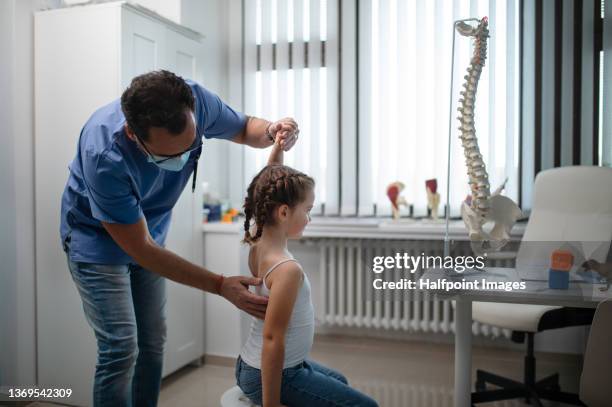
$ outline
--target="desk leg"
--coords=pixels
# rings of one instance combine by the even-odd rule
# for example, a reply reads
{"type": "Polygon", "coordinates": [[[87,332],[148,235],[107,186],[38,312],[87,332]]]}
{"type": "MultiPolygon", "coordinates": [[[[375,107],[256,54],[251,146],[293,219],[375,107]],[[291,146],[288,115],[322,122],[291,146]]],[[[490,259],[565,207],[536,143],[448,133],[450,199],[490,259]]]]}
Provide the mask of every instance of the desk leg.
{"type": "Polygon", "coordinates": [[[471,407],[471,361],[472,321],[472,301],[461,297],[456,300],[455,315],[455,329],[454,384],[454,407],[471,407]]]}

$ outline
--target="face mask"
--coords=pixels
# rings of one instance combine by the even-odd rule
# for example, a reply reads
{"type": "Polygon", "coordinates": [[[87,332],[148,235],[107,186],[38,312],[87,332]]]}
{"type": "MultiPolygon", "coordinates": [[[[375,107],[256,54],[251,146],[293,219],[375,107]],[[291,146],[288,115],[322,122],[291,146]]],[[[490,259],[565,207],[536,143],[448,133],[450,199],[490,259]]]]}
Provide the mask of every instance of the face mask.
{"type": "Polygon", "coordinates": [[[154,156],[148,155],[147,161],[154,164],[160,168],[164,170],[172,171],[177,172],[182,170],[187,162],[189,158],[190,152],[184,152],[181,156],[167,159],[161,162],[155,162],[157,161],[164,160],[164,157],[154,156]]]}

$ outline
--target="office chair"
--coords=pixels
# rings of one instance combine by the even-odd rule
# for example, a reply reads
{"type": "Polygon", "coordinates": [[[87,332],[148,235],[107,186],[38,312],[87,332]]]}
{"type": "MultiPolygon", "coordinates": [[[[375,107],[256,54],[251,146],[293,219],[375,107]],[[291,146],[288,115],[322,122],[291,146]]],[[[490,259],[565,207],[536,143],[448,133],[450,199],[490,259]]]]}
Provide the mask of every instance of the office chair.
{"type": "MultiPolygon", "coordinates": [[[[535,179],[532,210],[516,259],[517,270],[521,271],[521,265],[533,260],[534,245],[525,242],[576,242],[594,240],[609,242],[612,235],[611,221],[612,214],[612,168],[600,167],[573,166],[552,169],[540,172],[535,179]],[[601,222],[601,216],[607,221],[601,222]]],[[[558,373],[536,381],[536,360],[534,354],[534,334],[546,330],[573,326],[590,325],[595,311],[588,309],[522,304],[490,303],[473,302],[473,319],[479,322],[512,330],[512,341],[521,343],[526,341],[526,355],[524,361],[524,376],[521,382],[478,369],[475,390],[472,394],[472,403],[478,403],[523,398],[535,405],[541,406],[540,398],[575,405],[584,405],[576,394],[565,393],[560,390],[558,373]],[[495,385],[499,389],[486,389],[487,384],[495,385]]],[[[541,250],[540,264],[550,257],[550,251],[541,250]]]]}
{"type": "Polygon", "coordinates": [[[612,401],[612,387],[610,384],[610,362],[612,359],[612,300],[608,300],[599,304],[594,316],[585,354],[580,384],[580,398],[584,403],[590,407],[606,407],[610,405],[612,401]]]}

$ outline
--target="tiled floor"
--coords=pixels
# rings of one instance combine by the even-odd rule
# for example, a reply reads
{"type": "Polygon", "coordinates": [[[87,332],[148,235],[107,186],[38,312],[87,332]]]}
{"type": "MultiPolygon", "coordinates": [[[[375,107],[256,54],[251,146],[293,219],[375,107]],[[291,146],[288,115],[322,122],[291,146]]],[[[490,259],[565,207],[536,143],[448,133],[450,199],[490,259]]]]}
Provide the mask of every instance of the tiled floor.
{"type": "MultiPolygon", "coordinates": [[[[344,372],[353,386],[369,394],[378,401],[381,407],[452,407],[453,366],[453,345],[346,337],[316,336],[312,359],[344,372]]],[[[187,367],[165,379],[160,397],[160,407],[219,407],[219,400],[224,391],[234,385],[234,366],[225,366],[208,363],[199,367],[187,367]]],[[[523,353],[517,351],[475,347],[473,353],[473,366],[518,379],[522,376],[523,353]]],[[[557,372],[561,374],[563,390],[577,392],[581,361],[579,356],[552,354],[537,355],[538,365],[538,378],[557,372]]],[[[519,401],[480,405],[490,407],[506,407],[527,405],[519,401]]],[[[44,407],[53,405],[45,403],[34,403],[29,406],[44,407]]],[[[544,406],[552,406],[557,404],[547,402],[544,406]]]]}

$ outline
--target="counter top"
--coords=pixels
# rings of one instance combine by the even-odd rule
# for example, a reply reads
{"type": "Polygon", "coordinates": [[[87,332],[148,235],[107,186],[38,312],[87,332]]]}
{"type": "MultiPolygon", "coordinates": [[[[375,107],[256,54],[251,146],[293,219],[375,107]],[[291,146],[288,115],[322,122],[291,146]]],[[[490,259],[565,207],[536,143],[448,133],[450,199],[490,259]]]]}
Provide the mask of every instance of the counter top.
{"type": "MultiPolygon", "coordinates": [[[[423,239],[439,240],[444,238],[445,232],[445,220],[434,221],[429,219],[403,219],[396,221],[390,219],[343,217],[315,217],[308,225],[304,232],[304,238],[350,238],[373,239],[423,239]]],[[[203,233],[221,233],[226,234],[231,233],[242,234],[244,218],[240,218],[237,222],[229,223],[212,222],[202,224],[203,233]]],[[[467,230],[462,220],[454,220],[449,222],[449,236],[451,240],[468,241],[467,230]]],[[[515,224],[511,234],[511,240],[520,240],[527,224],[523,222],[515,224]]]]}

